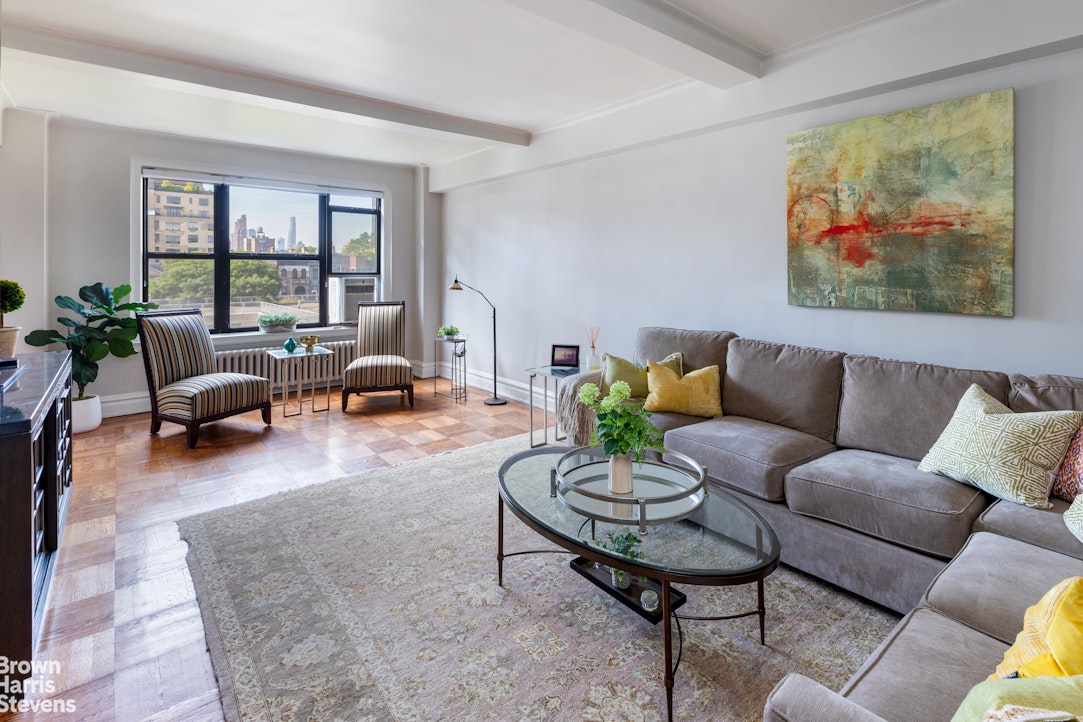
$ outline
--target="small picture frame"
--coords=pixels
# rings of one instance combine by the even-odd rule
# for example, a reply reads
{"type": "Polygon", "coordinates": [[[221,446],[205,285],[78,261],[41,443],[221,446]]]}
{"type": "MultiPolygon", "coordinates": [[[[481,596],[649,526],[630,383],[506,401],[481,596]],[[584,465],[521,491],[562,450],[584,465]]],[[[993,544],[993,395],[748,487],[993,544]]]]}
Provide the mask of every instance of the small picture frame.
{"type": "Polygon", "coordinates": [[[579,345],[553,345],[552,349],[551,366],[558,367],[578,367],[579,363],[579,345]]]}

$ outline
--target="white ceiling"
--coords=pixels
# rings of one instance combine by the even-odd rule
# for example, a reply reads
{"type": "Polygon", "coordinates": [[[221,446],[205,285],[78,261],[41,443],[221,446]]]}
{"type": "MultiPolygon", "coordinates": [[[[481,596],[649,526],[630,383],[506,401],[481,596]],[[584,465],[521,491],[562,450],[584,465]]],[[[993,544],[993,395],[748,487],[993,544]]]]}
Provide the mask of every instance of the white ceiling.
{"type": "Polygon", "coordinates": [[[54,111],[61,116],[134,128],[388,162],[437,165],[493,147],[530,145],[538,134],[624,108],[688,84],[703,84],[717,90],[757,82],[772,59],[858,32],[867,26],[941,0],[471,0],[191,0],[175,4],[137,0],[0,0],[0,89],[4,106],[54,111]]]}

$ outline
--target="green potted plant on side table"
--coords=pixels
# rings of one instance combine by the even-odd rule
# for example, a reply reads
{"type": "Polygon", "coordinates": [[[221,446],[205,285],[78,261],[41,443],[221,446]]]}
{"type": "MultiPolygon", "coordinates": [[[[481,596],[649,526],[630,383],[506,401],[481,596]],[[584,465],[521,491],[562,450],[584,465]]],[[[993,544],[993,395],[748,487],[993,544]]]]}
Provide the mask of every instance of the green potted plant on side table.
{"type": "Polygon", "coordinates": [[[642,402],[630,400],[630,387],[626,381],[616,381],[611,385],[607,396],[599,400],[600,391],[595,383],[584,383],[579,391],[579,401],[596,412],[598,423],[592,435],[592,444],[604,443],[604,452],[609,455],[609,492],[616,494],[630,494],[632,490],[632,462],[642,464],[645,451],[650,448],[663,452],[663,433],[649,421],[651,413],[644,410],[642,402]]]}
{"type": "Polygon", "coordinates": [[[21,308],[25,301],[25,293],[19,283],[10,280],[0,279],[0,358],[7,358],[13,356],[16,343],[21,327],[15,326],[4,326],[4,314],[13,312],[21,308]]]}
{"type": "Polygon", "coordinates": [[[455,338],[459,336],[460,331],[458,327],[450,324],[446,324],[439,327],[437,335],[444,338],[455,338]]]}
{"type": "Polygon", "coordinates": [[[295,331],[298,320],[298,316],[288,313],[278,313],[274,314],[261,314],[257,319],[257,324],[261,333],[290,332],[295,331]]]}
{"type": "Polygon", "coordinates": [[[138,334],[136,318],[119,315],[128,312],[138,312],[157,308],[158,304],[137,302],[118,303],[132,292],[130,285],[121,285],[111,289],[100,282],[80,288],[78,296],[90,306],[85,305],[67,296],[56,296],[55,302],[60,308],[77,313],[80,318],[58,317],[58,322],[69,329],[68,335],[51,329],[33,331],[25,337],[26,343],[36,346],[47,346],[53,343],[63,343],[72,353],[72,378],[79,392],[72,403],[72,418],[73,434],[98,428],[101,422],[100,398],[96,395],[86,395],[86,387],[97,378],[99,369],[98,362],[110,355],[122,358],[136,354],[133,343],[138,334]]]}

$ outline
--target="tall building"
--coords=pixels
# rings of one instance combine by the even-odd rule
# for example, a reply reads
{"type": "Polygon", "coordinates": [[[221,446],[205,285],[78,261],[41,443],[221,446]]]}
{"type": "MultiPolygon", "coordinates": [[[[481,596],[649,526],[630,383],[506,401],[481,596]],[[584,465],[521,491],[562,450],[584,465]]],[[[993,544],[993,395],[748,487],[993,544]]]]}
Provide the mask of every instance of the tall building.
{"type": "Polygon", "coordinates": [[[289,227],[287,243],[287,248],[292,249],[296,246],[296,216],[291,216],[289,220],[289,227]]]}
{"type": "Polygon", "coordinates": [[[148,251],[165,253],[210,253],[213,249],[213,187],[208,184],[188,182],[182,184],[166,179],[148,179],[146,203],[148,251]]]}
{"type": "Polygon", "coordinates": [[[242,214],[235,222],[233,232],[231,238],[231,248],[235,251],[244,251],[247,237],[248,237],[247,218],[246,214],[242,214]]]}

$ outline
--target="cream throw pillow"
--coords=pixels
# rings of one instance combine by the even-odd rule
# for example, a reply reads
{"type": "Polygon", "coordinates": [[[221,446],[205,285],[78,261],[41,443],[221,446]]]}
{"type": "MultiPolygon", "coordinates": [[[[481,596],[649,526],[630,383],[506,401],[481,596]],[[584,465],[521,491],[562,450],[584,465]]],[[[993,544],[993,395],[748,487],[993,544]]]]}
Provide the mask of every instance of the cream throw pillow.
{"type": "Polygon", "coordinates": [[[649,391],[643,408],[650,412],[672,412],[695,416],[716,418],[722,416],[720,371],[718,366],[714,365],[693,371],[681,377],[669,368],[648,360],[648,383],[649,391]]]}
{"type": "Polygon", "coordinates": [[[1072,411],[1014,413],[974,383],[965,393],[946,428],[918,466],[921,471],[936,473],[970,484],[998,497],[1037,508],[1051,508],[1048,498],[1053,479],[1070,440],[1083,421],[1083,413],[1072,411]]]}
{"type": "Polygon", "coordinates": [[[1069,508],[1063,515],[1063,521],[1071,533],[1083,543],[1083,493],[1075,498],[1069,508]]]}

